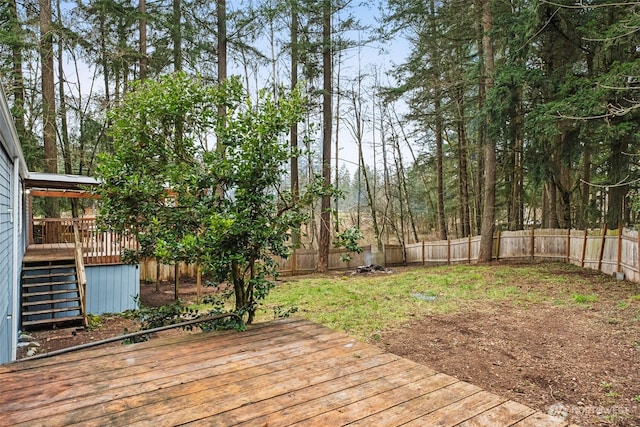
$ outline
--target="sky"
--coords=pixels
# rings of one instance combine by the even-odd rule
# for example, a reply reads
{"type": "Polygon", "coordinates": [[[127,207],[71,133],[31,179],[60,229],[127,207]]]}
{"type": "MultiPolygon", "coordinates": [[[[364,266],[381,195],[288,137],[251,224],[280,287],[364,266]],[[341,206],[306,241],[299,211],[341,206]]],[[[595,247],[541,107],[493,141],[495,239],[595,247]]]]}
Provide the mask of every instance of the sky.
{"type": "MultiPolygon", "coordinates": [[[[353,88],[353,81],[360,71],[366,75],[363,85],[365,103],[365,113],[371,114],[372,106],[372,95],[370,89],[375,73],[384,84],[393,84],[392,78],[385,74],[395,65],[402,63],[407,55],[407,42],[400,38],[383,45],[378,42],[373,42],[358,48],[354,47],[347,50],[341,55],[340,73],[339,77],[342,90],[353,88]]],[[[345,125],[351,116],[347,110],[348,99],[342,97],[339,101],[341,105],[340,121],[341,125],[337,136],[340,147],[338,154],[340,167],[344,166],[353,174],[358,167],[357,146],[351,134],[345,125]]],[[[102,91],[101,76],[81,62],[76,71],[74,61],[68,58],[65,68],[68,89],[77,91],[79,86],[85,97],[91,91],[102,91]]],[[[354,17],[364,25],[373,27],[378,25],[380,14],[379,7],[368,2],[357,3],[354,0],[352,11],[354,17]]],[[[365,132],[365,162],[372,164],[374,160],[374,153],[369,144],[374,140],[371,123],[369,119],[365,132]]],[[[270,81],[272,73],[269,65],[260,70],[259,75],[250,78],[250,84],[258,85],[270,81]]],[[[278,62],[278,73],[288,77],[289,71],[289,58],[284,54],[278,62]]],[[[230,56],[229,61],[230,73],[244,75],[244,67],[230,56]]],[[[344,36],[354,42],[369,37],[363,32],[351,31],[344,36]]],[[[262,40],[263,52],[270,52],[270,47],[268,40],[262,40]]],[[[337,73],[334,73],[334,83],[338,78],[337,73]]],[[[333,135],[335,140],[336,132],[334,123],[333,135]]],[[[318,128],[318,140],[321,136],[321,130],[318,128]]],[[[334,97],[334,109],[338,100],[334,97]]],[[[335,145],[333,151],[332,158],[335,158],[335,145]]],[[[228,1],[228,7],[232,7],[233,3],[228,1]]],[[[380,141],[380,136],[376,135],[376,140],[380,141]]],[[[402,115],[402,108],[400,104],[399,110],[402,115]]],[[[410,157],[405,154],[405,160],[410,157]]]]}

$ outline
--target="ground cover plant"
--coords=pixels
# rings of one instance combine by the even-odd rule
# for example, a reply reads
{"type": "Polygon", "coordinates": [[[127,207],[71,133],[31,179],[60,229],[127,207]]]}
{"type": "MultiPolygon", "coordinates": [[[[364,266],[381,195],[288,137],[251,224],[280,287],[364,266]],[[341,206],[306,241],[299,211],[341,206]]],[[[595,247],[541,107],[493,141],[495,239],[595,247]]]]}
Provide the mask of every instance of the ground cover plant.
{"type": "Polygon", "coordinates": [[[571,421],[587,426],[611,425],[640,426],[640,286],[629,282],[618,281],[596,272],[561,263],[543,263],[528,265],[468,265],[402,269],[392,274],[290,278],[281,282],[267,297],[260,319],[265,320],[290,307],[297,309],[296,315],[344,331],[392,352],[538,409],[566,414],[571,421]]]}

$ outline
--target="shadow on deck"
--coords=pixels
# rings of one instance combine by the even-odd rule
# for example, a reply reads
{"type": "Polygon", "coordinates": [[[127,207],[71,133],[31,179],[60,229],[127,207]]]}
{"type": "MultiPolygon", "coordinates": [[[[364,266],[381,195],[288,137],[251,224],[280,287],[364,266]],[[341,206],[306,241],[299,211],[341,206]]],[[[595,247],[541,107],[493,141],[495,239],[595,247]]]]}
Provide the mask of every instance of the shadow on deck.
{"type": "Polygon", "coordinates": [[[380,426],[413,425],[418,426],[567,426],[566,422],[551,417],[463,382],[306,320],[286,319],[255,325],[241,333],[231,331],[195,334],[112,348],[96,348],[38,360],[27,360],[0,367],[0,425],[54,426],[80,423],[84,425],[144,425],[269,426],[302,425],[335,426],[343,425],[380,426]]]}

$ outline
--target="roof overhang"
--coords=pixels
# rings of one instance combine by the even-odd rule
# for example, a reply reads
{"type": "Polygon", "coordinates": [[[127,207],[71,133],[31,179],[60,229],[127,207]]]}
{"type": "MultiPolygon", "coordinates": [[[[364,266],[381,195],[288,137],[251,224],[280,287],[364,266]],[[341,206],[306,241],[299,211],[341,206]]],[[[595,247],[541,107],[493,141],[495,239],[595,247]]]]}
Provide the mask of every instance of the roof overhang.
{"type": "Polygon", "coordinates": [[[95,178],[87,176],[47,173],[33,172],[30,171],[25,181],[27,188],[32,189],[55,190],[72,190],[76,191],[85,190],[89,188],[97,186],[99,183],[95,178]]]}
{"type": "Polygon", "coordinates": [[[78,198],[97,198],[89,189],[96,186],[100,183],[95,178],[86,176],[63,174],[29,172],[25,182],[27,188],[31,196],[38,197],[78,198]]]}

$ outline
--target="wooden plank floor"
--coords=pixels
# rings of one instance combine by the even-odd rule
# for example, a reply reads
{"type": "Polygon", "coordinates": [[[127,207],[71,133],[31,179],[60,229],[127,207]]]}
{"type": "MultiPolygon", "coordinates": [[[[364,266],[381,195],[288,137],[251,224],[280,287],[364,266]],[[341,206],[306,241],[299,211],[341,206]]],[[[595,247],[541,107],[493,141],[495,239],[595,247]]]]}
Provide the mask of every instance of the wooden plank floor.
{"type": "Polygon", "coordinates": [[[53,261],[74,260],[75,258],[74,250],[75,246],[73,243],[56,243],[52,244],[30,244],[26,249],[23,260],[25,262],[44,262],[53,261]]]}
{"type": "Polygon", "coordinates": [[[5,426],[172,426],[176,425],[227,426],[235,425],[254,426],[398,426],[566,426],[566,423],[463,382],[306,320],[284,319],[253,326],[241,333],[231,331],[195,334],[171,338],[159,338],[140,344],[84,350],[39,360],[28,360],[0,366],[0,425],[5,426]]]}

